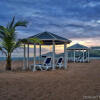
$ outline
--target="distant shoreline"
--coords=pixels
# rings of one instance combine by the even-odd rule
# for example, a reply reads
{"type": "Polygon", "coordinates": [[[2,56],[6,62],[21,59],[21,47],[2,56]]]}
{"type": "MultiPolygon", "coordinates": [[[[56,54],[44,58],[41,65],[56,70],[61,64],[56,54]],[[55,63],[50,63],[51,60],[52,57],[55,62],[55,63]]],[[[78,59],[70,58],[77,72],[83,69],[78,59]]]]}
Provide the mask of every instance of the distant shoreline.
{"type": "MultiPolygon", "coordinates": [[[[22,57],[12,57],[12,61],[23,61],[25,59],[22,57]]],[[[90,57],[91,60],[100,60],[100,57],[90,57]]],[[[0,57],[0,61],[5,61],[6,59],[6,57],[0,57]]],[[[29,59],[30,61],[33,60],[33,57],[30,57],[29,59]]],[[[36,57],[37,62],[39,59],[39,57],[36,57]]],[[[43,58],[42,59],[43,61],[43,58]]]]}

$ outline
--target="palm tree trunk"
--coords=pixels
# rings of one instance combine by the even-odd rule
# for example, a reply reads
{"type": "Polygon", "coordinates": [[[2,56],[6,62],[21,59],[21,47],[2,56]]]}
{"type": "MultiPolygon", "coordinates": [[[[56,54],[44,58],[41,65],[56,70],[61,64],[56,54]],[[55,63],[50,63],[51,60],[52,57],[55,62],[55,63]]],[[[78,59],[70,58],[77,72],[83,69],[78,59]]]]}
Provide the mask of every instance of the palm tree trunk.
{"type": "Polygon", "coordinates": [[[6,61],[6,70],[11,70],[11,54],[8,54],[6,61]]]}

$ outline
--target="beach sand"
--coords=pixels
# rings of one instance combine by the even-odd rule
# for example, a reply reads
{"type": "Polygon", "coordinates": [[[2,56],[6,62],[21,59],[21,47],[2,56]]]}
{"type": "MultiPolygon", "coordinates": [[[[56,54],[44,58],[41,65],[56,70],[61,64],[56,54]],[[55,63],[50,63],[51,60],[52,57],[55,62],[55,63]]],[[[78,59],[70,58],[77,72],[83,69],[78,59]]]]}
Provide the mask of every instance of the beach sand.
{"type": "MultiPolygon", "coordinates": [[[[84,96],[100,96],[100,61],[98,60],[93,60],[95,61],[91,61],[91,63],[69,63],[68,65],[68,69],[66,70],[61,69],[61,70],[44,71],[28,72],[0,72],[0,100],[93,100],[98,100],[98,97],[97,97],[94,99],[92,97],[89,99],[87,98],[89,97],[84,97],[84,96]]],[[[22,65],[22,63],[21,62],[13,62],[13,64],[15,63],[16,66],[22,65]]],[[[0,68],[2,67],[4,62],[0,63],[0,68]]]]}

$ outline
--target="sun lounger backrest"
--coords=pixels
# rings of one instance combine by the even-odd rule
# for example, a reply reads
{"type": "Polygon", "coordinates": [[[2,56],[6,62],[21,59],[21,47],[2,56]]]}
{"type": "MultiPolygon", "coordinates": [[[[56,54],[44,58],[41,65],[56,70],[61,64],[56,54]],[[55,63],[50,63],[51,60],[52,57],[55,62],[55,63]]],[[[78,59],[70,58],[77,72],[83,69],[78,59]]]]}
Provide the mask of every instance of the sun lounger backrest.
{"type": "Polygon", "coordinates": [[[47,57],[44,63],[45,64],[49,64],[51,62],[51,58],[49,57],[47,57]]]}
{"type": "Polygon", "coordinates": [[[57,64],[62,63],[63,58],[61,57],[60,57],[57,62],[57,64]]]}

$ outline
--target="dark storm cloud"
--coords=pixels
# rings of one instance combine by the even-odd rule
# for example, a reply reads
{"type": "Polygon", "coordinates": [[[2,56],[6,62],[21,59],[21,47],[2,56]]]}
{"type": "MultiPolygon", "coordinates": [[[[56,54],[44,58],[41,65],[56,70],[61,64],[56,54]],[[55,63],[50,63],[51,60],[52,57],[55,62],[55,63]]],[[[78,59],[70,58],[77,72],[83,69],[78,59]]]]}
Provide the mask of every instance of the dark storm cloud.
{"type": "Polygon", "coordinates": [[[100,0],[52,0],[54,1],[50,0],[0,0],[0,20],[1,24],[5,25],[12,17],[12,16],[16,16],[17,21],[18,20],[20,20],[24,19],[29,21],[29,24],[27,28],[19,28],[19,30],[18,31],[21,36],[21,37],[25,37],[33,35],[40,32],[47,31],[53,32],[59,35],[64,35],[68,38],[76,38],[80,37],[81,38],[92,37],[96,37],[100,36],[100,14],[100,0]]]}

